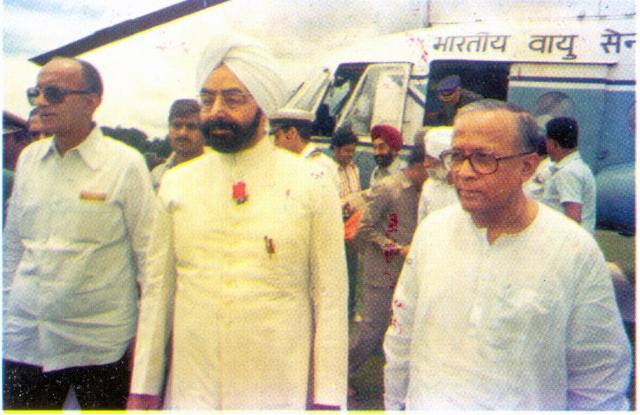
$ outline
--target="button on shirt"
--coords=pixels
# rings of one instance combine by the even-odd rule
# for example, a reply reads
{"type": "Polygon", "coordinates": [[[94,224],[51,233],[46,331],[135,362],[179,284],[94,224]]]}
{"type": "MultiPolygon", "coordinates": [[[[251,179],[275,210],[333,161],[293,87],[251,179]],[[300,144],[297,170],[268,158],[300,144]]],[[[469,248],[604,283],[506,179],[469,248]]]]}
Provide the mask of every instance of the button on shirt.
{"type": "Polygon", "coordinates": [[[19,160],[13,196],[10,203],[3,242],[4,254],[3,274],[4,334],[4,359],[40,366],[46,371],[78,366],[109,364],[121,358],[134,334],[136,323],[136,276],[143,267],[150,224],[153,218],[154,198],[150,177],[142,156],[129,146],[105,137],[96,126],[81,144],[60,156],[52,139],[41,140],[26,148],[19,160]]]}
{"type": "Polygon", "coordinates": [[[502,236],[489,245],[485,229],[477,228],[468,213],[455,205],[431,214],[419,225],[394,295],[392,322],[385,339],[385,408],[423,409],[504,410],[626,409],[628,405],[625,395],[629,380],[631,361],[630,347],[623,329],[608,270],[601,252],[593,238],[576,224],[542,204],[534,221],[521,233],[502,236]]]}
{"type": "Polygon", "coordinates": [[[564,212],[563,203],[571,202],[581,204],[582,206],[582,216],[581,224],[585,229],[593,234],[595,232],[596,212],[596,184],[593,174],[587,165],[583,161],[577,151],[568,155],[557,163],[549,167],[552,174],[545,186],[543,198],[543,202],[549,206],[561,212],[564,212]]]}

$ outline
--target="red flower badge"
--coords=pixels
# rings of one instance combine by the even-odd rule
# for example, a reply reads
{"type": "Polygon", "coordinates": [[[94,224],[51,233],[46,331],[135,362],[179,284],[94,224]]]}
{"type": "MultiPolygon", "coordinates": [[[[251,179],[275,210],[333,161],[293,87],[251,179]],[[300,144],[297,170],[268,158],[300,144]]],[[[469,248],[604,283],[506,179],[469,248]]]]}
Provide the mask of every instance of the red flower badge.
{"type": "Polygon", "coordinates": [[[245,203],[248,199],[248,195],[246,191],[246,184],[242,181],[240,181],[234,184],[233,183],[232,193],[232,197],[236,204],[241,204],[245,203]]]}

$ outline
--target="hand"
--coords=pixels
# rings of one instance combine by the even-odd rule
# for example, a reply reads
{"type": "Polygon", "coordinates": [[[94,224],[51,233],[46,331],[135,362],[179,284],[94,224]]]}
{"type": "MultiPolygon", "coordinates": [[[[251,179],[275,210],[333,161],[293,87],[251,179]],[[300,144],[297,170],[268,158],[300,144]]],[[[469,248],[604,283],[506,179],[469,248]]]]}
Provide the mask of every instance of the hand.
{"type": "Polygon", "coordinates": [[[385,260],[386,263],[391,263],[393,259],[394,256],[399,255],[400,255],[401,251],[401,250],[400,246],[399,246],[394,243],[387,243],[382,247],[383,253],[385,260]]]}
{"type": "Polygon", "coordinates": [[[408,255],[410,248],[410,246],[408,245],[401,247],[399,251],[399,255],[406,258],[407,254],[408,255]]]}
{"type": "Polygon", "coordinates": [[[134,361],[135,355],[135,345],[136,343],[135,338],[133,338],[128,349],[129,356],[128,363],[128,368],[130,372],[133,372],[134,361]]]}
{"type": "Polygon", "coordinates": [[[348,218],[354,213],[355,209],[355,208],[352,207],[349,202],[347,202],[343,204],[342,208],[343,214],[343,218],[348,218]]]}
{"type": "Polygon", "coordinates": [[[140,394],[130,394],[128,398],[127,405],[127,409],[136,410],[156,410],[161,409],[161,404],[160,397],[156,395],[140,394]]]}

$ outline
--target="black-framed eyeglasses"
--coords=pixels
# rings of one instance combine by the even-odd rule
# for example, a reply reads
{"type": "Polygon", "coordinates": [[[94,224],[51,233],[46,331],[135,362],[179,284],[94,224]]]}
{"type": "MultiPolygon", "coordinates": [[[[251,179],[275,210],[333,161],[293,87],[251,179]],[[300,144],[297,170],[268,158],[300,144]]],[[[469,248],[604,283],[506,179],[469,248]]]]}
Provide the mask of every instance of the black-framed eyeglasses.
{"type": "Polygon", "coordinates": [[[33,106],[35,106],[37,97],[42,93],[45,99],[51,104],[58,104],[63,102],[66,96],[76,94],[90,94],[94,91],[84,90],[72,90],[66,89],[56,86],[46,86],[42,88],[40,87],[34,87],[28,88],[26,93],[29,103],[33,106]]]}
{"type": "Polygon", "coordinates": [[[202,90],[200,93],[200,102],[203,109],[207,110],[211,109],[214,105],[218,95],[220,96],[224,105],[228,108],[234,110],[246,104],[249,100],[249,95],[239,90],[233,89],[229,90],[216,91],[202,90]]]}
{"type": "Polygon", "coordinates": [[[461,167],[465,160],[468,160],[473,170],[476,174],[483,175],[493,174],[497,171],[499,162],[503,160],[513,159],[535,153],[532,151],[524,152],[512,155],[498,157],[491,154],[479,153],[473,153],[466,155],[460,151],[449,151],[442,154],[441,158],[448,170],[456,170],[461,167]]]}

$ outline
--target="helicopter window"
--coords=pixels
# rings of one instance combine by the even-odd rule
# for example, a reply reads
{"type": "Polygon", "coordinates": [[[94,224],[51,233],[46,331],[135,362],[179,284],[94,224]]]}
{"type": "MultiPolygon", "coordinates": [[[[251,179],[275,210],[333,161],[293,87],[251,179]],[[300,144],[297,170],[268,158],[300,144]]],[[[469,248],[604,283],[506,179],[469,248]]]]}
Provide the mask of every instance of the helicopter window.
{"type": "Polygon", "coordinates": [[[350,125],[354,133],[360,136],[368,136],[371,127],[376,124],[383,123],[389,124],[401,130],[402,126],[402,118],[404,107],[404,100],[409,71],[409,64],[400,64],[382,64],[370,65],[356,88],[355,92],[346,105],[342,118],[338,121],[339,125],[350,125]]]}

